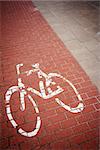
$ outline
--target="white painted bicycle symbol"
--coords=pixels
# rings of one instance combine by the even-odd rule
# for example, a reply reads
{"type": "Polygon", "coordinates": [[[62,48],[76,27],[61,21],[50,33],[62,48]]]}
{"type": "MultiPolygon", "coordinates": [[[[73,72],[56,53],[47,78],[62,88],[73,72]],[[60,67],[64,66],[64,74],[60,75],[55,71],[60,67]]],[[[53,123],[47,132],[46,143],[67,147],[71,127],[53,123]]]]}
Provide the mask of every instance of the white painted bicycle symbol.
{"type": "Polygon", "coordinates": [[[19,76],[21,74],[20,69],[23,65],[24,64],[17,64],[16,66],[18,78],[18,84],[17,86],[13,86],[8,89],[5,96],[6,102],[6,112],[9,120],[14,128],[16,128],[19,133],[24,136],[28,137],[32,137],[36,135],[40,129],[41,125],[41,119],[39,115],[39,109],[36,103],[30,94],[28,94],[28,91],[32,92],[32,94],[35,94],[40,97],[46,100],[55,96],[63,92],[64,90],[61,86],[57,86],[55,91],[51,91],[53,90],[49,87],[52,85],[56,85],[56,82],[53,81],[52,78],[55,77],[62,79],[65,82],[70,85],[76,95],[79,101],[79,104],[75,107],[73,108],[68,105],[67,105],[62,101],[58,98],[54,98],[57,103],[66,110],[72,113],[77,113],[83,111],[84,107],[81,96],[80,95],[74,85],[68,80],[59,74],[57,73],[51,73],[47,74],[40,69],[38,63],[37,63],[33,65],[32,66],[32,70],[27,71],[23,72],[28,76],[35,72],[36,72],[39,79],[40,79],[39,83],[39,87],[40,91],[37,90],[31,87],[25,88],[25,86],[22,80],[19,76]],[[20,110],[23,111],[25,110],[25,95],[27,95],[34,108],[35,112],[37,115],[36,121],[36,125],[34,129],[30,132],[27,132],[25,131],[21,128],[17,129],[18,125],[16,121],[14,119],[12,115],[10,105],[10,101],[12,94],[16,93],[14,92],[19,92],[20,106],[20,110]],[[43,81],[41,80],[44,76],[45,80],[45,84],[48,92],[48,94],[46,94],[43,81]]]}

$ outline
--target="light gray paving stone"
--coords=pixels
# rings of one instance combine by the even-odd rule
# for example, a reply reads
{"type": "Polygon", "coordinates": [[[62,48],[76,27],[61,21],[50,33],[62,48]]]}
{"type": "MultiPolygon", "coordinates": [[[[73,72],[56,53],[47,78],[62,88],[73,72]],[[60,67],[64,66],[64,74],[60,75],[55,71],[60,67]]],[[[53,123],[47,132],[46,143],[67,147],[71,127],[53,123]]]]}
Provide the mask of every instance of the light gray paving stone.
{"type": "Polygon", "coordinates": [[[96,84],[99,89],[100,87],[100,36],[98,33],[100,32],[99,21],[100,16],[99,13],[99,9],[91,5],[91,2],[79,2],[81,1],[75,2],[71,1],[65,2],[61,2],[57,1],[53,2],[52,1],[46,2],[42,2],[38,1],[40,2],[35,2],[36,5],[39,9],[45,18],[59,37],[64,43],[67,48],[71,51],[72,55],[76,58],[78,62],[83,68],[90,77],[92,81],[96,84]]]}

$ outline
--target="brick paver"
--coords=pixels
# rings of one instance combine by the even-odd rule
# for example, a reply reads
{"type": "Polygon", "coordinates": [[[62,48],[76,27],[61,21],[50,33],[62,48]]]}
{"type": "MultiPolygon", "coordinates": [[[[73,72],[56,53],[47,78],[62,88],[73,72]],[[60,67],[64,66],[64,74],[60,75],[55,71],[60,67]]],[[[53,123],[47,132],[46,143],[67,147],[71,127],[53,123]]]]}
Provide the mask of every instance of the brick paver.
{"type": "MultiPolygon", "coordinates": [[[[2,18],[2,71],[0,84],[0,88],[2,92],[0,99],[0,118],[1,132],[0,143],[1,149],[14,150],[77,150],[99,150],[99,137],[98,133],[99,121],[99,93],[96,87],[92,83],[89,78],[76,61],[73,57],[68,49],[64,45],[41,15],[39,11],[33,6],[32,2],[27,2],[18,1],[14,2],[1,2],[2,18]],[[84,110],[78,113],[72,113],[67,111],[55,102],[54,98],[50,98],[45,100],[34,94],[29,93],[35,100],[40,112],[39,115],[41,118],[42,124],[40,129],[38,133],[33,137],[27,137],[20,135],[17,131],[12,125],[9,120],[6,113],[5,94],[8,88],[12,86],[17,86],[17,77],[15,65],[23,62],[22,72],[27,70],[32,69],[31,64],[39,63],[42,70],[47,73],[54,72],[59,73],[69,80],[75,86],[82,98],[84,106],[84,110]]],[[[11,111],[15,120],[20,127],[27,131],[32,131],[36,123],[36,114],[31,102],[26,95],[25,98],[26,109],[22,112],[20,108],[19,93],[18,91],[13,93],[10,102],[11,111]]],[[[66,104],[72,106],[70,107],[75,107],[79,102],[75,94],[75,93],[69,85],[59,79],[53,78],[57,83],[61,82],[61,84],[65,91],[66,92],[58,95],[61,100],[66,104]]],[[[35,73],[33,75],[27,76],[23,74],[20,75],[26,87],[33,87],[39,91],[39,80],[35,73]]],[[[55,85],[51,87],[55,89],[55,85]]]]}

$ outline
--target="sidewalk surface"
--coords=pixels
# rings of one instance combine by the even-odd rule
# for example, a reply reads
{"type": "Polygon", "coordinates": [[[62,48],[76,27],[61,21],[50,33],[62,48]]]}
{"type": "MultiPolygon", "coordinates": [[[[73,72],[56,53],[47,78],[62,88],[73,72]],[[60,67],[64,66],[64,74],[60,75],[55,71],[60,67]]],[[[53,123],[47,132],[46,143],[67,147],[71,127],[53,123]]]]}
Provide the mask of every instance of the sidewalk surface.
{"type": "MultiPolygon", "coordinates": [[[[1,2],[2,20],[2,60],[1,58],[2,71],[0,84],[0,88],[3,94],[0,97],[0,119],[1,131],[0,142],[1,150],[5,149],[8,150],[77,150],[99,150],[99,107],[100,109],[99,100],[100,98],[98,90],[91,82],[89,78],[79,65],[70,52],[64,45],[47,23],[40,13],[35,7],[32,2],[1,2]],[[72,83],[75,87],[81,96],[83,100],[84,107],[83,111],[77,113],[73,113],[64,109],[61,105],[57,104],[54,97],[48,99],[44,99],[31,92],[28,92],[34,99],[40,111],[39,115],[41,119],[41,126],[39,132],[33,137],[25,137],[18,133],[18,129],[21,128],[27,132],[31,131],[35,128],[37,115],[33,106],[25,94],[25,99],[26,109],[22,112],[20,108],[19,91],[14,92],[11,97],[10,102],[10,106],[12,115],[14,119],[17,123],[19,125],[17,129],[13,127],[7,116],[6,109],[5,98],[5,94],[8,88],[13,86],[17,86],[17,78],[16,65],[22,63],[25,65],[21,69],[22,72],[32,69],[31,65],[39,62],[41,70],[48,74],[48,73],[55,72],[62,75],[72,83]]],[[[57,96],[67,105],[71,107],[76,107],[79,101],[75,93],[71,87],[68,83],[62,81],[60,85],[64,88],[64,92],[57,96]]],[[[36,73],[29,75],[21,74],[20,76],[25,86],[34,88],[39,91],[39,80],[37,77],[36,73]]],[[[62,80],[54,77],[54,81],[58,83],[62,80]]],[[[55,86],[52,85],[53,90],[55,90],[55,86]]]]}

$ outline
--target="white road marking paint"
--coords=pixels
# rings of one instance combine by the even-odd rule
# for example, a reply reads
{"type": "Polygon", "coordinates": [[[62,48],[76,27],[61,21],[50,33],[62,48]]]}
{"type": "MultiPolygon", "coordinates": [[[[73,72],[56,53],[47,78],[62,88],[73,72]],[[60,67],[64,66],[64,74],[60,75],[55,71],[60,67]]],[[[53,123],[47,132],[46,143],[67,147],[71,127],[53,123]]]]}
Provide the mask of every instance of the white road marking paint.
{"type": "Polygon", "coordinates": [[[31,88],[27,88],[27,91],[30,91],[35,94],[41,97],[42,97],[42,94],[38,91],[35,89],[31,88]]]}
{"type": "Polygon", "coordinates": [[[12,113],[7,113],[7,115],[9,119],[9,120],[13,120],[13,118],[11,114],[12,113]]]}
{"type": "Polygon", "coordinates": [[[26,136],[27,137],[31,137],[35,136],[38,132],[40,128],[41,124],[41,121],[39,115],[37,118],[36,128],[32,131],[31,132],[27,132],[20,128],[19,130],[18,128],[18,132],[22,135],[26,136]]]}
{"type": "Polygon", "coordinates": [[[6,109],[7,114],[11,113],[10,109],[10,105],[9,107],[7,104],[6,109]]]}
{"type": "Polygon", "coordinates": [[[50,95],[52,92],[53,92],[49,86],[47,89],[47,90],[50,95]]]}
{"type": "MultiPolygon", "coordinates": [[[[5,95],[6,101],[6,112],[9,119],[9,120],[14,128],[17,128],[18,126],[18,125],[13,118],[12,114],[11,113],[10,104],[10,100],[13,93],[18,92],[20,93],[20,101],[21,105],[20,107],[21,111],[24,111],[25,109],[25,96],[27,93],[27,91],[31,91],[34,95],[35,94],[44,99],[48,99],[61,93],[65,91],[59,86],[56,87],[58,88],[54,91],[48,86],[53,85],[57,84],[56,83],[52,81],[52,77],[58,77],[62,79],[69,84],[75,93],[79,101],[79,105],[78,103],[77,107],[73,108],[67,105],[58,98],[55,98],[55,101],[62,107],[66,110],[70,111],[72,113],[78,113],[82,111],[83,111],[84,107],[81,96],[78,92],[74,85],[68,80],[59,74],[55,73],[51,73],[47,74],[42,71],[39,67],[39,65],[38,63],[31,66],[35,69],[33,69],[25,72],[23,73],[27,75],[27,76],[31,75],[33,72],[37,72],[38,77],[40,80],[43,76],[44,77],[46,81],[45,84],[47,88],[48,93],[46,96],[46,92],[45,90],[43,81],[40,81],[39,84],[40,91],[37,91],[37,90],[30,87],[26,89],[25,90],[25,86],[22,82],[22,79],[20,78],[18,78],[18,86],[13,86],[8,89],[5,95]]],[[[36,119],[36,124],[34,129],[32,130],[34,131],[28,132],[25,131],[21,128],[17,129],[20,134],[27,137],[32,137],[36,135],[40,129],[41,125],[41,121],[40,116],[37,116],[36,119]]],[[[39,110],[37,105],[36,103],[30,95],[28,93],[28,98],[34,107],[36,114],[39,114],[39,110]]],[[[21,72],[20,71],[20,67],[24,66],[22,65],[24,64],[18,64],[17,66],[16,64],[17,74],[19,76],[21,72]]]]}
{"type": "MultiPolygon", "coordinates": [[[[69,106],[65,104],[60,100],[58,99],[60,98],[55,98],[55,101],[65,109],[73,113],[77,113],[83,111],[84,107],[84,105],[83,105],[81,96],[78,92],[74,85],[68,80],[62,76],[56,73],[49,73],[49,75],[48,75],[50,78],[56,76],[54,77],[59,77],[66,81],[72,88],[76,95],[79,101],[79,103],[77,107],[73,108],[72,108],[69,106]]],[[[59,87],[58,86],[58,88],[59,88],[59,87]]]]}
{"type": "Polygon", "coordinates": [[[73,113],[77,113],[82,111],[84,107],[83,108],[83,103],[79,103],[77,107],[73,108],[72,108],[69,106],[65,104],[57,98],[55,98],[55,101],[61,106],[65,109],[73,113]]]}
{"type": "Polygon", "coordinates": [[[31,75],[34,71],[32,70],[30,70],[26,72],[27,76],[31,75]]]}
{"type": "Polygon", "coordinates": [[[24,65],[22,64],[17,64],[16,66],[17,74],[20,75],[20,70],[18,69],[24,65]]]}
{"type": "Polygon", "coordinates": [[[16,128],[18,125],[14,120],[10,120],[10,121],[14,128],[16,128]]]}
{"type": "Polygon", "coordinates": [[[45,97],[46,93],[45,92],[44,84],[43,81],[40,81],[39,84],[40,90],[42,97],[45,97]]]}
{"type": "Polygon", "coordinates": [[[32,103],[35,109],[36,113],[39,113],[39,110],[35,102],[31,96],[29,94],[28,97],[32,103]]]}
{"type": "MultiPolygon", "coordinates": [[[[11,113],[10,106],[9,102],[10,102],[11,97],[14,92],[19,91],[19,90],[18,86],[14,86],[10,88],[9,87],[8,91],[7,91],[5,96],[6,100],[6,112],[9,119],[9,120],[14,128],[17,128],[18,124],[15,122],[11,113]]],[[[37,120],[36,127],[32,132],[27,132],[20,128],[19,130],[18,128],[18,132],[22,135],[29,137],[35,136],[38,132],[40,128],[41,124],[41,121],[39,116],[37,116],[37,120]]],[[[37,114],[39,113],[39,110],[35,102],[29,94],[28,97],[32,103],[34,107],[37,114]]],[[[21,104],[21,105],[25,105],[24,98],[24,94],[26,94],[26,93],[23,89],[20,94],[21,104]]]]}
{"type": "Polygon", "coordinates": [[[21,90],[20,95],[20,108],[23,112],[25,109],[25,102],[24,98],[26,94],[26,91],[25,90],[21,90]]]}

